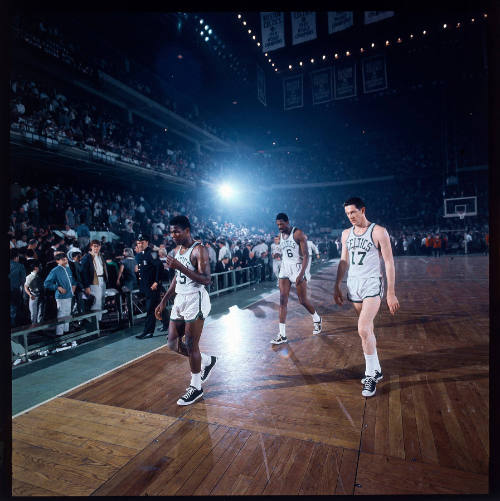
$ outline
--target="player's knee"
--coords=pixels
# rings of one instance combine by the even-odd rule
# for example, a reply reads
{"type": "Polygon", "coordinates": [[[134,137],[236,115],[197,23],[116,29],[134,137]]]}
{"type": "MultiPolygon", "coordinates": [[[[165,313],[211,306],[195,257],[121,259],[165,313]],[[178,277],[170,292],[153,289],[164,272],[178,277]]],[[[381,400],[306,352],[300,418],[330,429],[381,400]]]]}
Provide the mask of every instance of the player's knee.
{"type": "Polygon", "coordinates": [[[360,337],[364,339],[368,338],[371,334],[371,330],[369,326],[362,325],[358,325],[358,332],[360,337]]]}
{"type": "Polygon", "coordinates": [[[173,340],[169,337],[167,341],[167,347],[171,350],[177,352],[178,350],[178,340],[177,338],[173,339],[173,340]]]}
{"type": "Polygon", "coordinates": [[[280,296],[280,306],[287,306],[288,298],[285,296],[280,296]]]}
{"type": "Polygon", "coordinates": [[[186,340],[185,344],[188,355],[191,355],[194,351],[194,341],[192,337],[190,336],[186,336],[186,340]]]}

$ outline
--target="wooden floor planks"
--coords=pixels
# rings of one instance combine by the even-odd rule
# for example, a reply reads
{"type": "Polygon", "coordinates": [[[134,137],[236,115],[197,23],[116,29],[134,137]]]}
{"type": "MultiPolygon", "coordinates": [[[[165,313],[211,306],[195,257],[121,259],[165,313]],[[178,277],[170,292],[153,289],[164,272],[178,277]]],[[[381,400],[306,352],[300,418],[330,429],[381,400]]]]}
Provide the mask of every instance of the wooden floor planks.
{"type": "Polygon", "coordinates": [[[287,324],[288,345],[270,346],[269,341],[277,331],[279,294],[272,295],[243,310],[236,308],[207,325],[201,340],[201,350],[220,356],[202,400],[186,408],[175,404],[190,381],[187,360],[163,348],[13,419],[13,496],[249,495],[320,494],[479,494],[488,492],[489,442],[489,375],[487,257],[471,257],[453,259],[396,259],[396,290],[402,306],[395,318],[389,315],[385,304],[375,322],[378,352],[385,376],[373,398],[365,399],[361,395],[364,360],[356,327],[356,317],[350,304],[340,308],[332,304],[331,291],[336,269],[323,270],[310,284],[311,296],[323,319],[323,334],[312,337],[312,321],[292,293],[287,324]]]}

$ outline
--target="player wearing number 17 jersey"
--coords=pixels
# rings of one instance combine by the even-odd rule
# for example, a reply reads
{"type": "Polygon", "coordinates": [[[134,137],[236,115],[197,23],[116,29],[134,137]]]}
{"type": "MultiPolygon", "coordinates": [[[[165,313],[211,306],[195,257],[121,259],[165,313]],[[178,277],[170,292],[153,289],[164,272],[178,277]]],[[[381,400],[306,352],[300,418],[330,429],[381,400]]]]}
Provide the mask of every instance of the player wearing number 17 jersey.
{"type": "Polygon", "coordinates": [[[386,271],[388,288],[387,295],[387,303],[392,316],[400,306],[395,295],[395,268],[389,236],[386,229],[379,225],[372,223],[366,218],[364,202],[359,197],[354,197],[347,200],[344,204],[345,212],[353,226],[343,231],[342,236],[342,250],[338,268],[334,292],[334,300],[336,304],[343,306],[343,298],[340,286],[343,276],[348,268],[347,289],[347,298],[352,302],[359,317],[358,322],[358,332],[361,339],[366,363],[365,376],[362,380],[363,386],[362,395],[366,397],[375,395],[376,385],[383,377],[376,349],[376,340],[373,328],[373,321],[379,309],[383,295],[383,283],[380,260],[380,254],[384,260],[386,271]]]}

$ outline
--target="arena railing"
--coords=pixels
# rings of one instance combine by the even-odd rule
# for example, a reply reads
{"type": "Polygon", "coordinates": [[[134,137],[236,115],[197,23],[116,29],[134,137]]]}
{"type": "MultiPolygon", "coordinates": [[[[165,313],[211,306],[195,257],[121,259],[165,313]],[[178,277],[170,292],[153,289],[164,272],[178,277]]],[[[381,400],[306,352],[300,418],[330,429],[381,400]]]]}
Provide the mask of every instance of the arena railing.
{"type": "MultiPolygon", "coordinates": [[[[244,268],[237,270],[229,270],[225,272],[213,273],[211,276],[212,280],[207,289],[210,296],[218,296],[222,293],[230,291],[233,292],[241,288],[261,281],[262,265],[257,265],[250,267],[244,268]],[[219,285],[219,278],[223,279],[219,285]]],[[[147,313],[144,306],[144,297],[139,296],[139,289],[135,289],[126,293],[128,310],[129,325],[134,325],[136,320],[145,317],[147,313]]],[[[173,298],[167,302],[167,309],[170,310],[173,303],[173,298]]]]}
{"type": "MultiPolygon", "coordinates": [[[[24,355],[29,362],[29,355],[60,346],[62,342],[75,341],[93,335],[100,334],[99,320],[98,318],[100,314],[108,313],[106,309],[95,310],[79,315],[62,317],[59,319],[52,319],[36,324],[32,324],[16,327],[11,330],[11,341],[15,341],[22,337],[23,342],[24,355]],[[83,327],[86,330],[73,331],[53,338],[49,341],[45,341],[29,345],[28,336],[31,334],[53,328],[61,324],[79,322],[95,317],[95,322],[90,322],[87,328],[83,327]]],[[[11,351],[13,360],[20,355],[11,351]]]]}

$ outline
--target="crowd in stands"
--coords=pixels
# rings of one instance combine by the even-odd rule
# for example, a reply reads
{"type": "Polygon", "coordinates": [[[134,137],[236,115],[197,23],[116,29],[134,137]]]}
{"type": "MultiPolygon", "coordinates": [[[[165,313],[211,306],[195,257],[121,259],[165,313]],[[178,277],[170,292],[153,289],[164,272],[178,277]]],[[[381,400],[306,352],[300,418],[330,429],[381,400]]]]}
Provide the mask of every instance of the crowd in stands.
{"type": "Polygon", "coordinates": [[[22,78],[17,76],[10,80],[10,107],[11,129],[20,132],[27,132],[50,138],[63,144],[111,155],[125,162],[186,179],[195,179],[193,155],[188,151],[178,149],[160,133],[159,128],[136,117],[133,125],[119,119],[119,111],[114,109],[108,104],[88,96],[84,101],[73,96],[69,97],[68,89],[59,89],[49,82],[22,78]]]}
{"type": "Polygon", "coordinates": [[[147,70],[134,61],[117,52],[105,43],[100,43],[98,50],[93,56],[91,46],[82,47],[80,43],[73,39],[59,27],[40,16],[13,16],[13,26],[18,41],[55,58],[86,76],[98,80],[100,70],[119,80],[174,112],[182,116],[202,128],[223,139],[229,139],[231,134],[210,122],[190,99],[185,97],[178,103],[173,92],[165,92],[166,84],[158,76],[147,70]],[[145,72],[150,75],[146,80],[142,76],[145,72]]]}
{"type": "MultiPolygon", "coordinates": [[[[209,248],[212,273],[262,264],[263,279],[272,279],[272,260],[269,256],[271,244],[277,233],[274,218],[280,210],[288,214],[293,225],[301,228],[318,246],[322,257],[330,259],[340,256],[340,229],[349,226],[341,203],[352,194],[352,188],[346,187],[332,191],[322,189],[313,197],[304,196],[303,192],[285,191],[276,193],[267,202],[230,215],[212,199],[174,194],[142,194],[78,185],[63,186],[47,184],[36,186],[22,186],[15,181],[10,187],[11,207],[8,236],[13,257],[11,261],[11,290],[19,291],[17,302],[22,295],[26,278],[37,267],[42,280],[56,264],[55,253],[64,252],[72,263],[77,256],[86,254],[94,231],[112,231],[118,238],[112,239],[101,238],[101,250],[109,269],[116,271],[108,274],[107,288],[121,288],[117,281],[120,264],[129,257],[124,249],[134,249],[138,234],[147,235],[151,246],[161,259],[174,249],[174,243],[170,237],[168,223],[171,217],[180,214],[187,214],[192,224],[192,234],[209,248]]],[[[369,218],[388,228],[395,255],[438,255],[465,251],[464,241],[467,240],[468,252],[487,252],[488,238],[487,216],[479,215],[465,222],[458,219],[448,219],[438,224],[425,224],[425,219],[417,212],[413,221],[396,220],[390,198],[377,196],[377,185],[362,188],[369,218]]],[[[26,323],[27,307],[25,303],[24,311],[20,306],[13,318],[13,323],[26,323]]],[[[417,198],[413,198],[413,208],[419,207],[417,198]]]]}

